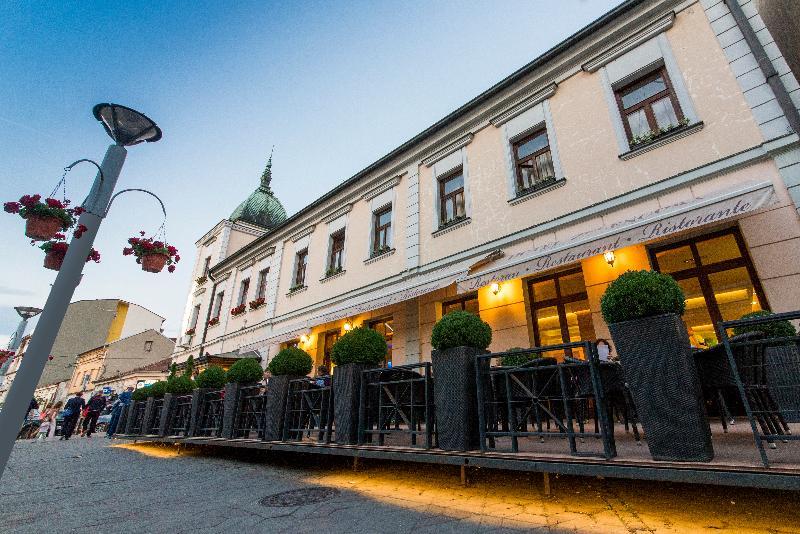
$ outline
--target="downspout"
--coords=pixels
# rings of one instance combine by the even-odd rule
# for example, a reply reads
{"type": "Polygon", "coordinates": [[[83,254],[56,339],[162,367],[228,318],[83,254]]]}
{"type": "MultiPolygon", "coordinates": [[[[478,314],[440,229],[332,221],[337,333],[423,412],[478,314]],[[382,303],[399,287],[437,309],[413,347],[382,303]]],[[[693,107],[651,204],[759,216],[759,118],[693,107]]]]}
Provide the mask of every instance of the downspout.
{"type": "MultiPolygon", "coordinates": [[[[211,313],[214,305],[214,301],[216,294],[216,289],[219,283],[220,282],[214,281],[210,298],[207,314],[206,320],[203,327],[203,333],[200,345],[199,351],[198,358],[202,356],[205,342],[207,337],[208,322],[210,319],[211,313]]],[[[209,277],[213,280],[209,272],[209,277]]]]}
{"type": "MultiPolygon", "coordinates": [[[[795,107],[787,90],[747,18],[737,0],[724,0],[734,19],[756,59],[784,114],[794,132],[800,134],[800,114],[795,107]]],[[[796,77],[800,73],[794,73],[796,77]]]]}

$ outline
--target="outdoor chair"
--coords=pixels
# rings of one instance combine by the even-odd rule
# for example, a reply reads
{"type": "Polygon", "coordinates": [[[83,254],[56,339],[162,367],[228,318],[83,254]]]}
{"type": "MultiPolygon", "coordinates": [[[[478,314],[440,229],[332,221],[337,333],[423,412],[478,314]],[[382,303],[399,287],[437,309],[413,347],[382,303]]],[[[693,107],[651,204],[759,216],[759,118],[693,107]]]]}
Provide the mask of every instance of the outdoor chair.
{"type": "MultiPolygon", "coordinates": [[[[400,431],[404,427],[413,432],[422,431],[422,426],[426,421],[426,386],[423,375],[410,369],[396,369],[391,368],[367,374],[364,414],[365,441],[372,443],[372,433],[368,431],[374,429],[378,431],[378,444],[383,445],[388,430],[400,431]]],[[[416,443],[416,435],[412,434],[412,445],[416,443]]],[[[432,398],[428,401],[432,403],[432,398]]]]}

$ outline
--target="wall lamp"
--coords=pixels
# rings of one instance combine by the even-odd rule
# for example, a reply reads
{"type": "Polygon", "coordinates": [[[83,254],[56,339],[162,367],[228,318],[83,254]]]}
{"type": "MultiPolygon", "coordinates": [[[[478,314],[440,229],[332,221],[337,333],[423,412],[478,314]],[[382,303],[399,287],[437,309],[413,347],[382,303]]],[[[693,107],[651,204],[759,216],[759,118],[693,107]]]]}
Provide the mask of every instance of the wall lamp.
{"type": "Polygon", "coordinates": [[[304,334],[300,336],[300,342],[303,344],[307,344],[309,341],[309,336],[305,334],[304,334]]]}
{"type": "Polygon", "coordinates": [[[501,289],[501,285],[497,282],[493,282],[490,287],[491,292],[495,295],[499,293],[501,289]]]}
{"type": "Polygon", "coordinates": [[[610,250],[605,252],[603,256],[604,256],[605,261],[609,264],[609,266],[613,267],[616,258],[613,250],[610,250]]]}
{"type": "Polygon", "coordinates": [[[350,320],[346,320],[343,326],[343,328],[345,332],[349,332],[353,327],[352,323],[350,320]]]}

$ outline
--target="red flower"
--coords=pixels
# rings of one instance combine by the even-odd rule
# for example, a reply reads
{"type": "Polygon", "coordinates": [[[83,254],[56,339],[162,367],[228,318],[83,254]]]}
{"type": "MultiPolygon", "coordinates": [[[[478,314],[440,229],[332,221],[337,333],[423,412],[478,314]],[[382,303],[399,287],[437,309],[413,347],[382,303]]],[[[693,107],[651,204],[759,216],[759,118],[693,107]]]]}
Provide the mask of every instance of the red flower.
{"type": "Polygon", "coordinates": [[[21,206],[21,204],[16,202],[7,202],[3,204],[4,210],[4,211],[8,213],[15,214],[19,213],[21,206]]]}
{"type": "Polygon", "coordinates": [[[74,215],[79,216],[83,214],[86,211],[83,207],[79,206],[78,206],[73,209],[73,211],[74,215]]]}
{"type": "Polygon", "coordinates": [[[48,207],[58,209],[63,209],[65,208],[64,204],[60,201],[56,199],[51,198],[47,198],[45,201],[48,207]]]}
{"type": "Polygon", "coordinates": [[[156,241],[152,242],[152,247],[155,248],[162,248],[164,247],[164,243],[160,241],[156,241]]]}
{"type": "Polygon", "coordinates": [[[54,357],[51,355],[48,357],[48,360],[53,360],[54,357]]]}
{"type": "Polygon", "coordinates": [[[175,265],[169,265],[168,268],[168,272],[172,273],[173,272],[174,272],[176,268],[175,265]]]}
{"type": "Polygon", "coordinates": [[[144,236],[146,235],[145,231],[141,231],[139,232],[140,236],[144,236]]]}
{"type": "Polygon", "coordinates": [[[180,261],[180,256],[176,254],[175,256],[175,260],[173,261],[178,262],[180,261]]]}
{"type": "Polygon", "coordinates": [[[100,261],[100,254],[96,249],[92,248],[88,256],[86,261],[94,261],[95,263],[99,263],[100,261]]]}
{"type": "Polygon", "coordinates": [[[55,235],[54,233],[53,239],[57,240],[61,240],[65,239],[65,235],[60,233],[56,233],[55,235]]]}
{"type": "Polygon", "coordinates": [[[133,250],[132,248],[128,247],[127,247],[123,249],[123,255],[125,256],[132,255],[134,251],[133,250]]]}
{"type": "Polygon", "coordinates": [[[26,207],[29,208],[38,204],[42,196],[36,193],[35,195],[25,195],[20,198],[19,202],[26,207]]]}
{"type": "Polygon", "coordinates": [[[176,254],[177,253],[177,249],[173,246],[169,245],[171,246],[167,246],[167,250],[169,255],[172,256],[176,254]]]}
{"type": "Polygon", "coordinates": [[[81,237],[88,229],[85,225],[81,224],[79,224],[77,229],[73,232],[73,236],[77,239],[81,238],[81,237]]]}

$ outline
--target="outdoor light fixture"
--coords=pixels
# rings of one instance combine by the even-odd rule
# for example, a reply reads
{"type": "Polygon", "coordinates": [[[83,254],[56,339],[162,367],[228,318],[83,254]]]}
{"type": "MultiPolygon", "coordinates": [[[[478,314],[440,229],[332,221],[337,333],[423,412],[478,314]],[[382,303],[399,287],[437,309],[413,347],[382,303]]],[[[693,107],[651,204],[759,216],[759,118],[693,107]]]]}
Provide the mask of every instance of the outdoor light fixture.
{"type": "Polygon", "coordinates": [[[616,258],[613,250],[610,250],[605,252],[603,256],[605,260],[612,268],[613,266],[616,258]]]}
{"type": "Polygon", "coordinates": [[[500,292],[501,287],[499,283],[495,282],[491,284],[490,288],[493,294],[496,295],[500,292]]]}
{"type": "Polygon", "coordinates": [[[116,104],[102,103],[94,106],[93,113],[96,119],[101,122],[109,136],[120,146],[129,146],[144,142],[155,142],[161,139],[162,132],[156,123],[143,114],[130,108],[116,104]]]}
{"type": "Polygon", "coordinates": [[[302,334],[300,338],[301,343],[306,344],[309,342],[309,339],[307,335],[306,334],[302,334]]]}
{"type": "Polygon", "coordinates": [[[349,332],[351,329],[352,331],[353,326],[350,320],[348,320],[344,323],[343,328],[346,332],[349,332]]]}

